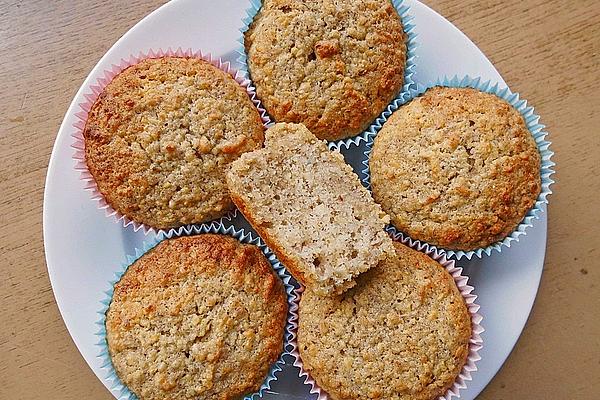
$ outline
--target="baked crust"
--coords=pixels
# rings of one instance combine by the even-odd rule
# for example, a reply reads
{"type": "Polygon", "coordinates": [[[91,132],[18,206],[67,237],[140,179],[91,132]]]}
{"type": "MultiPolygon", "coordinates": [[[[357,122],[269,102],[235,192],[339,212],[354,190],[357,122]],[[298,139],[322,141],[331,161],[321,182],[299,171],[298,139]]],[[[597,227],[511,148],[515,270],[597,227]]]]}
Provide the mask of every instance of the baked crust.
{"type": "Polygon", "coordinates": [[[301,261],[292,256],[287,254],[284,245],[274,238],[269,235],[265,226],[258,221],[252,214],[249,207],[247,207],[242,197],[231,193],[231,197],[233,202],[253,228],[265,242],[278,259],[285,267],[288,271],[297,281],[303,285],[312,287],[317,285],[317,281],[302,272],[301,261]]]}
{"type": "Polygon", "coordinates": [[[165,240],[132,264],[115,287],[112,301],[106,315],[107,342],[113,365],[120,379],[141,399],[236,399],[245,394],[257,391],[266,377],[270,366],[283,350],[284,331],[287,314],[287,300],[283,285],[258,247],[241,243],[235,239],[224,235],[205,234],[201,235],[165,240]]]}
{"type": "Polygon", "coordinates": [[[399,15],[389,0],[342,0],[338,1],[320,0],[303,1],[287,0],[265,0],[245,35],[245,46],[248,57],[248,67],[258,95],[269,113],[279,122],[299,122],[307,126],[319,139],[335,140],[353,136],[365,130],[401,90],[404,80],[404,71],[406,63],[406,36],[399,15]]]}
{"type": "Polygon", "coordinates": [[[264,140],[264,129],[259,113],[244,89],[228,74],[207,62],[198,58],[164,57],[144,60],[124,70],[107,85],[90,110],[84,131],[86,163],[100,191],[111,207],[135,221],[157,228],[166,228],[207,221],[220,217],[233,207],[225,185],[224,168],[242,153],[261,147],[264,140]]]}
{"type": "Polygon", "coordinates": [[[541,190],[540,167],[540,154],[521,114],[507,102],[494,95],[469,88],[436,87],[426,91],[423,95],[402,106],[390,117],[376,137],[370,161],[371,182],[374,198],[390,216],[394,226],[412,237],[444,248],[458,250],[472,250],[487,246],[504,238],[514,230],[535,202],[541,190]]]}
{"type": "Polygon", "coordinates": [[[342,295],[324,298],[308,290],[303,293],[299,307],[298,345],[304,367],[332,400],[370,399],[433,400],[441,396],[451,387],[466,361],[471,333],[471,321],[463,298],[449,273],[438,263],[424,254],[398,243],[394,243],[398,255],[363,274],[357,280],[357,285],[342,295]]]}

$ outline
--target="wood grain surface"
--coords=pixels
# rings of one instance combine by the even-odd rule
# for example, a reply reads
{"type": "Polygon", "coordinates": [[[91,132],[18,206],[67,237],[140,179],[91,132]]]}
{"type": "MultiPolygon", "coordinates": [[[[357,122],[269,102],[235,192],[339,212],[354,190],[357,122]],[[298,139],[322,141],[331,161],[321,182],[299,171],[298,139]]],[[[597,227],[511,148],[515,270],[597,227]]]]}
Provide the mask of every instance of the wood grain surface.
{"type": "MultiPolygon", "coordinates": [[[[553,1],[539,0],[426,0],[427,4],[451,21],[472,39],[492,61],[513,90],[519,92],[533,104],[547,126],[558,166],[554,194],[550,198],[548,251],[539,294],[529,321],[515,349],[501,371],[481,395],[479,399],[600,399],[600,325],[600,162],[600,3],[596,0],[553,1]]],[[[63,115],[81,83],[98,60],[119,37],[144,16],[161,4],[160,0],[100,1],[37,1],[0,1],[0,147],[2,164],[0,170],[0,272],[0,399],[111,399],[110,395],[89,369],[73,344],[58,313],[46,271],[42,233],[42,206],[44,183],[50,152],[63,115]]]]}

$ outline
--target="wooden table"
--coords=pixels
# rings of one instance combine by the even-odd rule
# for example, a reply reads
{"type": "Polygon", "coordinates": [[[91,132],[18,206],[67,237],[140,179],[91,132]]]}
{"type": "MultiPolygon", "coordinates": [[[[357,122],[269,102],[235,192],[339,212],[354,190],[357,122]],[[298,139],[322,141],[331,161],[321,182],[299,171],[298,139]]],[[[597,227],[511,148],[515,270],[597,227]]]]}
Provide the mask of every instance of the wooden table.
{"type": "MultiPolygon", "coordinates": [[[[553,1],[539,0],[429,0],[425,2],[453,22],[475,42],[492,61],[513,90],[519,92],[533,104],[547,126],[558,166],[554,194],[550,198],[548,251],[539,294],[529,321],[514,351],[498,375],[481,395],[479,399],[600,399],[600,261],[600,201],[600,3],[596,0],[553,1]]],[[[2,165],[0,172],[0,246],[1,252],[0,307],[0,399],[111,399],[110,395],[89,369],[73,344],[58,313],[47,275],[42,240],[42,207],[44,180],[51,150],[59,125],[70,102],[86,75],[109,47],[136,22],[161,4],[161,0],[138,0],[112,3],[97,0],[79,1],[5,1],[0,4],[0,100],[0,146],[2,165]]]]}

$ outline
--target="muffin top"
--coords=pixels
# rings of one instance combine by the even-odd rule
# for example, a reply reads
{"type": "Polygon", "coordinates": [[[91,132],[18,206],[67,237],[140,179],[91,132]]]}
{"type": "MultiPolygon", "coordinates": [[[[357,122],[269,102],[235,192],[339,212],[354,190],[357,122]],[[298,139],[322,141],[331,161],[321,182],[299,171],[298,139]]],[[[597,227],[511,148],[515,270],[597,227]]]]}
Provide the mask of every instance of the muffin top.
{"type": "Polygon", "coordinates": [[[443,395],[456,379],[466,361],[471,333],[471,321],[465,303],[450,274],[438,263],[424,254],[395,242],[397,257],[386,261],[360,276],[356,286],[340,296],[324,298],[307,291],[303,292],[299,308],[298,345],[304,367],[333,400],[365,399],[431,400],[443,395]]]}
{"type": "Polygon", "coordinates": [[[533,138],[522,115],[508,103],[497,96],[469,88],[434,87],[398,109],[388,120],[376,137],[370,161],[371,182],[374,198],[390,216],[394,226],[414,238],[449,249],[460,250],[472,250],[489,245],[504,238],[513,231],[536,201],[541,189],[540,168],[540,156],[533,138]]]}
{"type": "Polygon", "coordinates": [[[265,257],[257,246],[242,244],[229,236],[206,234],[196,236],[165,240],[132,264],[114,288],[113,298],[106,315],[106,329],[108,346],[113,365],[119,377],[140,399],[236,399],[240,396],[258,390],[267,375],[270,366],[282,351],[287,309],[287,300],[283,286],[265,257]]]}
{"type": "Polygon", "coordinates": [[[166,228],[207,221],[221,216],[233,207],[225,185],[224,168],[244,152],[261,147],[263,140],[263,126],[259,113],[246,92],[230,75],[207,62],[196,58],[165,57],[156,59],[147,59],[124,70],[107,85],[90,110],[84,132],[86,163],[101,193],[113,208],[133,220],[157,228],[166,228]]]}
{"type": "Polygon", "coordinates": [[[248,57],[249,70],[259,96],[268,112],[279,122],[301,122],[320,139],[335,140],[356,135],[364,130],[399,92],[403,85],[406,60],[406,38],[400,17],[389,0],[264,0],[261,8],[245,35],[245,46],[248,57]]]}

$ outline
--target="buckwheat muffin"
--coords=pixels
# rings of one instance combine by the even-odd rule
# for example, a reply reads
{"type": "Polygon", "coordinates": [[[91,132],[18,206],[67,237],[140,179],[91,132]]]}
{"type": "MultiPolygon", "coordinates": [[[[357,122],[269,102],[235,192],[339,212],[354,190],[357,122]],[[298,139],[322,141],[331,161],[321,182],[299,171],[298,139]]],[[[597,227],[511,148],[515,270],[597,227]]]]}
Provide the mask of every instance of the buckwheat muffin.
{"type": "Polygon", "coordinates": [[[318,139],[302,124],[280,123],[267,130],[265,148],[244,154],[232,164],[227,176],[227,183],[233,200],[243,214],[296,279],[320,295],[340,293],[354,285],[356,276],[374,266],[382,259],[394,253],[392,242],[383,229],[389,219],[371,197],[340,153],[329,151],[326,142],[318,139]]]}
{"type": "Polygon", "coordinates": [[[298,347],[304,367],[320,387],[326,391],[332,400],[371,399],[420,400],[433,400],[444,394],[453,384],[467,359],[471,332],[471,320],[464,301],[451,276],[440,264],[427,256],[395,242],[397,256],[360,276],[356,286],[342,295],[325,298],[316,295],[310,290],[303,292],[299,307],[298,347]]]}
{"type": "Polygon", "coordinates": [[[248,393],[257,391],[265,379],[270,367],[282,351],[287,309],[286,295],[282,283],[275,274],[266,258],[257,246],[242,244],[229,236],[207,234],[196,236],[165,240],[130,266],[119,282],[115,286],[112,301],[106,315],[106,336],[112,363],[120,379],[140,400],[189,399],[237,399],[248,393]]]}
{"type": "Polygon", "coordinates": [[[303,0],[264,0],[261,8],[244,36],[250,75],[256,86],[257,93],[266,109],[276,121],[303,123],[320,139],[335,140],[353,136],[363,131],[401,90],[403,84],[407,49],[406,42],[407,38],[399,15],[389,0],[303,0]]]}
{"type": "Polygon", "coordinates": [[[370,161],[371,182],[374,198],[390,216],[393,224],[412,237],[448,249],[468,251],[487,246],[504,238],[512,232],[535,203],[541,189],[540,168],[540,154],[521,114],[507,102],[497,96],[469,88],[434,87],[394,112],[376,137],[370,161]]]}
{"type": "Polygon", "coordinates": [[[221,216],[234,207],[225,188],[224,168],[242,153],[261,147],[263,140],[263,127],[259,113],[246,92],[230,75],[207,62],[196,58],[164,57],[144,60],[124,70],[107,85],[90,110],[84,132],[86,164],[100,191],[111,207],[135,221],[157,228],[166,228],[207,221],[221,216]]]}

